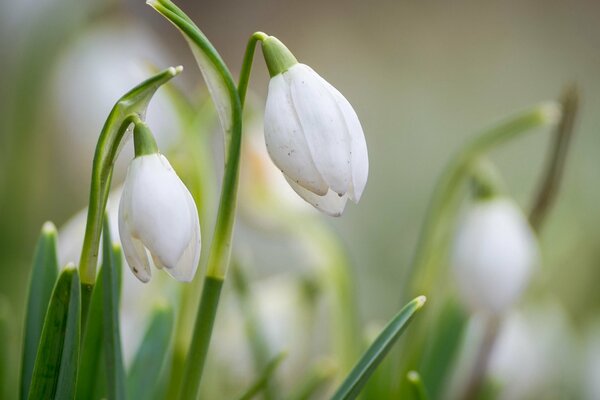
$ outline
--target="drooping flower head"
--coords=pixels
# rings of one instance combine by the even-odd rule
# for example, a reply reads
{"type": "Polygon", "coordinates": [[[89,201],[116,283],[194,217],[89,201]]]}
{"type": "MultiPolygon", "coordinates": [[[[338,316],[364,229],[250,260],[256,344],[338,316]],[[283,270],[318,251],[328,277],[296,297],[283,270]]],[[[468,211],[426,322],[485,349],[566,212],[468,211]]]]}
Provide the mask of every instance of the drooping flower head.
{"type": "Polygon", "coordinates": [[[502,197],[493,197],[475,201],[464,216],[456,234],[451,263],[461,297],[471,309],[496,314],[504,312],[520,298],[529,281],[539,256],[535,235],[523,213],[513,201],[502,197]]]}
{"type": "Polygon", "coordinates": [[[265,139],[269,154],[273,161],[282,172],[293,189],[305,200],[321,211],[333,216],[340,216],[348,199],[358,203],[366,184],[368,173],[368,153],[363,131],[355,111],[343,95],[308,66],[298,62],[285,46],[275,38],[270,36],[262,42],[264,56],[271,76],[269,86],[264,119],[265,139]]]}
{"type": "Polygon", "coordinates": [[[124,186],[119,209],[119,231],[123,249],[128,265],[134,274],[143,282],[149,282],[151,275],[151,265],[164,270],[174,278],[180,281],[191,281],[197,269],[200,253],[200,229],[197,210],[191,194],[177,175],[166,158],[157,152],[156,145],[143,146],[143,143],[155,143],[145,125],[136,125],[134,133],[136,156],[129,166],[124,186]]]}

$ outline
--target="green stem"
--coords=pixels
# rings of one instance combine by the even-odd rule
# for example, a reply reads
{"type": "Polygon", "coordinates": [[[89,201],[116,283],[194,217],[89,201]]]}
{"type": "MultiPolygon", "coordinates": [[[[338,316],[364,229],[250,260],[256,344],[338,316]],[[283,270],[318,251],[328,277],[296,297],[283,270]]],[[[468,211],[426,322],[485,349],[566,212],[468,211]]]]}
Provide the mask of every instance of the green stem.
{"type": "Polygon", "coordinates": [[[241,70],[240,75],[238,86],[238,92],[240,100],[241,105],[242,109],[244,106],[251,70],[256,44],[259,41],[263,41],[267,39],[268,35],[262,32],[256,32],[249,38],[245,52],[241,70]]]}
{"type": "Polygon", "coordinates": [[[211,337],[221,291],[224,280],[206,275],[204,283],[202,295],[194,328],[194,332],[184,370],[183,383],[181,386],[180,399],[199,399],[199,384],[208,350],[211,337]]]}
{"type": "Polygon", "coordinates": [[[413,283],[413,290],[423,292],[431,281],[431,277],[435,275],[435,269],[441,256],[447,234],[451,226],[452,217],[456,210],[463,179],[468,176],[473,163],[480,155],[501,144],[524,134],[538,127],[555,122],[560,113],[555,103],[546,103],[517,115],[485,132],[466,146],[451,161],[438,182],[429,207],[413,261],[409,273],[414,275],[405,281],[413,283]]]}
{"type": "Polygon", "coordinates": [[[169,0],[155,0],[148,3],[177,27],[188,41],[206,81],[216,106],[220,120],[225,132],[226,160],[217,219],[210,248],[203,292],[198,310],[190,349],[186,361],[182,383],[181,399],[197,399],[203,370],[218,304],[220,290],[230,262],[233,229],[237,205],[237,194],[241,147],[242,123],[242,108],[236,85],[226,65],[214,47],[190,18],[169,0]],[[227,99],[227,104],[223,103],[223,98],[227,99]]]}

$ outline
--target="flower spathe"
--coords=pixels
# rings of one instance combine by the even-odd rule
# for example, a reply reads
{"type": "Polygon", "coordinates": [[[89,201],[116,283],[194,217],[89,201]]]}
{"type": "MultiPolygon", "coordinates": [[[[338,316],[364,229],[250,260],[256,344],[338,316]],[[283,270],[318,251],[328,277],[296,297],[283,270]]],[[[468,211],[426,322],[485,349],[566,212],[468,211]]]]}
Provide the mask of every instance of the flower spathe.
{"type": "Polygon", "coordinates": [[[513,201],[500,197],[476,201],[467,212],[459,226],[454,245],[451,263],[461,297],[471,309],[497,314],[505,311],[518,300],[526,287],[539,257],[537,242],[534,234],[525,216],[513,201]]]}
{"type": "Polygon", "coordinates": [[[119,208],[119,232],[125,257],[130,268],[140,281],[149,282],[151,275],[151,263],[160,269],[164,269],[168,274],[179,281],[191,281],[197,269],[200,253],[200,228],[196,206],[190,193],[164,156],[158,153],[137,156],[129,165],[119,208]]]}
{"type": "Polygon", "coordinates": [[[343,95],[308,66],[300,63],[296,63],[286,70],[271,77],[269,85],[264,119],[265,139],[269,155],[295,191],[305,200],[321,211],[333,216],[340,216],[348,199],[358,203],[366,184],[368,173],[368,159],[367,148],[362,128],[355,111],[343,95]]]}

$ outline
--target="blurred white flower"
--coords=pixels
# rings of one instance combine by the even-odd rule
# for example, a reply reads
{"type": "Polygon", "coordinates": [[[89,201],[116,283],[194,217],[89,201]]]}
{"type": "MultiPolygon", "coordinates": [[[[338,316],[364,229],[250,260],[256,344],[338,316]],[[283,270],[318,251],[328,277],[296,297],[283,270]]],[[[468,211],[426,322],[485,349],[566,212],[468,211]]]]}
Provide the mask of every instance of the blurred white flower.
{"type": "Polygon", "coordinates": [[[192,280],[197,269],[200,253],[200,228],[196,206],[190,193],[163,155],[156,153],[134,158],[128,169],[119,208],[119,231],[124,253],[131,271],[143,282],[149,281],[151,276],[151,263],[164,270],[175,279],[188,282],[192,280]]]}
{"type": "Polygon", "coordinates": [[[268,151],[273,161],[282,172],[293,189],[305,200],[321,211],[333,216],[340,216],[348,199],[358,203],[366,184],[368,173],[368,159],[367,148],[362,128],[356,113],[344,96],[309,67],[303,64],[297,63],[287,70],[272,77],[269,86],[264,119],[265,139],[268,151]]]}
{"type": "Polygon", "coordinates": [[[533,270],[538,261],[538,250],[535,236],[525,217],[515,203],[506,198],[494,198],[485,200],[480,200],[471,205],[459,226],[455,240],[451,262],[461,298],[472,309],[494,314],[503,312],[518,300],[528,283],[533,270]]]}
{"type": "Polygon", "coordinates": [[[499,400],[510,400],[544,398],[569,398],[570,388],[579,372],[573,366],[577,364],[575,357],[576,352],[573,332],[564,309],[560,304],[553,302],[544,302],[527,308],[521,311],[514,311],[509,314],[503,324],[490,358],[489,373],[500,386],[499,400]]]}

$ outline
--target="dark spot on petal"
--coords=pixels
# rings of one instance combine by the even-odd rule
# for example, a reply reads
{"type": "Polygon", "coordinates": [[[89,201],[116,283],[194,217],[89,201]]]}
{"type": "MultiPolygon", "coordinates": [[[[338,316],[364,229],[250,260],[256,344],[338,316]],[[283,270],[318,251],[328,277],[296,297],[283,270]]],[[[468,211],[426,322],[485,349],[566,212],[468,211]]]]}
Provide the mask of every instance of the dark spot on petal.
{"type": "Polygon", "coordinates": [[[132,267],[133,271],[133,272],[137,274],[139,272],[137,268],[136,267],[132,267]]]}

